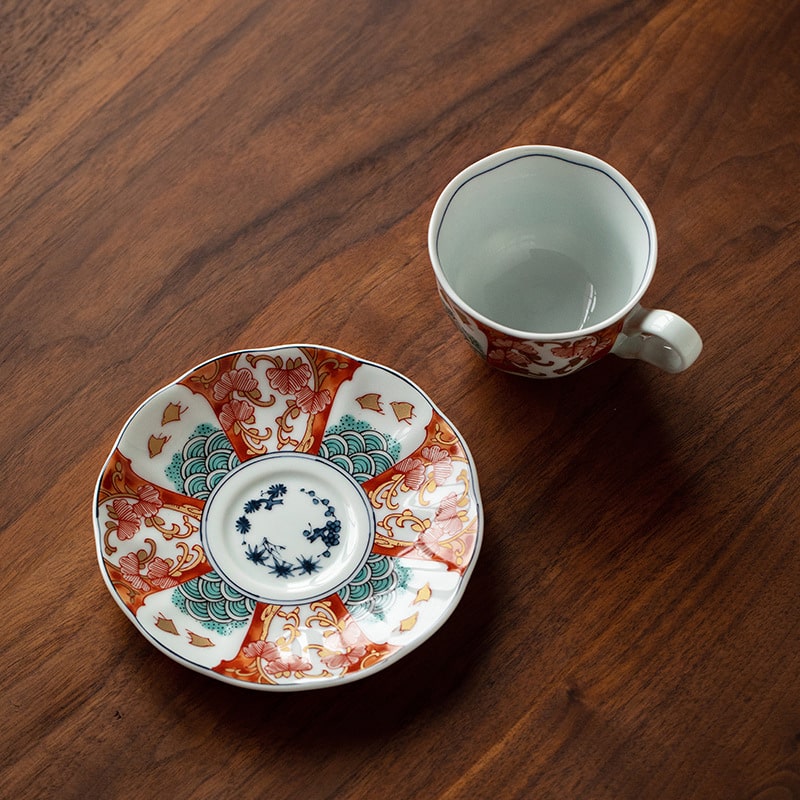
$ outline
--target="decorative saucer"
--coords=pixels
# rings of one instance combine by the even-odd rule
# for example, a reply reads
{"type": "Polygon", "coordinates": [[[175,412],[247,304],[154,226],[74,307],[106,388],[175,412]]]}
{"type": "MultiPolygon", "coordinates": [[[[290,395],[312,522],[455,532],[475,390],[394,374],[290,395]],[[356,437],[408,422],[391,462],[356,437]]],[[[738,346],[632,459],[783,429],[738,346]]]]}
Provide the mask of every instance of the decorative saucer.
{"type": "Polygon", "coordinates": [[[197,367],[144,401],[124,426],[98,480],[94,503],[96,541],[101,571],[113,597],[140,632],[159,649],[183,665],[228,683],[262,690],[302,690],[353,681],[387,667],[433,634],[454,610],[464,590],[480,549],[483,519],[474,462],[460,434],[416,385],[395,371],[336,350],[312,345],[293,345],[224,354],[197,367]]]}

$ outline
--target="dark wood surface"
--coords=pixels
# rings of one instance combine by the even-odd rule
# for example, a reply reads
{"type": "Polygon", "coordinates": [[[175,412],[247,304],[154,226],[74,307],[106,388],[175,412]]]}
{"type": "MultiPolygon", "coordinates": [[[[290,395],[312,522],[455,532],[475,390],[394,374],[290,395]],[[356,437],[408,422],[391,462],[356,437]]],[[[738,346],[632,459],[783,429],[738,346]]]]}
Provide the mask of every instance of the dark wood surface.
{"type": "Polygon", "coordinates": [[[386,798],[800,798],[800,407],[798,389],[800,262],[800,7],[795,0],[584,0],[573,2],[223,2],[219,0],[10,0],[0,8],[0,334],[3,398],[0,432],[2,646],[0,650],[0,794],[5,797],[386,798]],[[103,585],[94,549],[91,507],[96,478],[124,420],[147,395],[218,352],[295,342],[318,342],[391,366],[417,382],[459,427],[477,461],[486,515],[482,555],[460,606],[436,636],[385,671],[347,686],[294,694],[258,693],[222,684],[180,666],[156,651],[123,616],[103,585]],[[661,262],[645,301],[686,315],[702,333],[706,347],[695,367],[677,377],[612,357],[570,378],[542,383],[492,373],[473,354],[439,307],[426,249],[427,221],[438,193],[458,170],[494,150],[527,142],[587,149],[631,178],[654,212],[661,262]]]}

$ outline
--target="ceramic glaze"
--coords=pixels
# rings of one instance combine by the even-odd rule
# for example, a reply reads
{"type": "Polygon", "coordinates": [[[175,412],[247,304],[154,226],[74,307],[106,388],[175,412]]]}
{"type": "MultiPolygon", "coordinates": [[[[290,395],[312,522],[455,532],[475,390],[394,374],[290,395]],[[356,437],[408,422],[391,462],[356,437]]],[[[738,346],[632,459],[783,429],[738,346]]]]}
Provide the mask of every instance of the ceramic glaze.
{"type": "Polygon", "coordinates": [[[465,169],[449,183],[435,205],[428,231],[429,252],[444,308],[475,351],[493,367],[530,378],[554,378],[574,372],[612,352],[624,358],[639,358],[672,373],[688,368],[699,355],[703,343],[691,324],[669,311],[643,309],[639,302],[651,281],[656,264],[657,244],[655,225],[647,205],[629,181],[611,166],[586,153],[550,146],[519,146],[495,153],[465,169]]]}
{"type": "Polygon", "coordinates": [[[226,582],[243,594],[261,602],[274,604],[307,603],[324,598],[340,590],[361,570],[374,543],[375,521],[373,510],[366,495],[353,477],[326,458],[291,452],[271,454],[250,459],[223,477],[205,505],[200,526],[201,543],[209,561],[226,582]]]}
{"type": "Polygon", "coordinates": [[[199,366],[146,400],[125,424],[99,478],[93,507],[100,568],[113,597],[140,632],[163,652],[188,667],[232,684],[266,690],[293,690],[335,685],[379,671],[431,636],[453,611],[465,588],[479,551],[483,525],[477,478],[472,458],[460,434],[416,385],[395,371],[334,350],[313,345],[296,345],[224,354],[199,366]]]}

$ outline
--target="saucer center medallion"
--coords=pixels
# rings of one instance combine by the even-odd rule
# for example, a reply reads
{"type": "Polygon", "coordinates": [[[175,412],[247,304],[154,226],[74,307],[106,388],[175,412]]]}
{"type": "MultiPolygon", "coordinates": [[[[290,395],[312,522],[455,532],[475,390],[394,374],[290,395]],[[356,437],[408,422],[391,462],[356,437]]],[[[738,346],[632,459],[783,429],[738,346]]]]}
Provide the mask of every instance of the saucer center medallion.
{"type": "Polygon", "coordinates": [[[374,513],[363,489],[352,476],[327,459],[307,454],[293,452],[270,454],[248,460],[227,474],[210,495],[204,509],[200,529],[202,543],[210,564],[224,579],[245,595],[261,602],[280,605],[309,603],[332,595],[358,575],[372,549],[375,532],[374,513]]]}

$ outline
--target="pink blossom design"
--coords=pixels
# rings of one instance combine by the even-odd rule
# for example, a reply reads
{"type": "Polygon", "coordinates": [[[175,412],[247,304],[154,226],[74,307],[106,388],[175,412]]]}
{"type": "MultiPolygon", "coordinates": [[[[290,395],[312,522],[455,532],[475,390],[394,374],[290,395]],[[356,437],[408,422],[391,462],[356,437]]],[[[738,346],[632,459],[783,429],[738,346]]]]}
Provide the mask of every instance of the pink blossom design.
{"type": "Polygon", "coordinates": [[[532,359],[515,348],[507,350],[499,349],[494,349],[489,352],[487,357],[492,362],[503,364],[509,363],[519,368],[527,368],[532,359]]]}
{"type": "Polygon", "coordinates": [[[178,581],[170,575],[171,562],[160,557],[156,557],[149,562],[147,566],[146,577],[150,580],[150,584],[141,573],[142,566],[136,553],[132,552],[120,557],[119,566],[124,578],[133,588],[143,591],[149,590],[153,586],[160,589],[167,589],[178,585],[178,581]]]}
{"type": "Polygon", "coordinates": [[[263,658],[268,659],[277,657],[279,650],[274,643],[263,640],[257,640],[246,645],[243,649],[243,654],[249,658],[263,658]]]}
{"type": "Polygon", "coordinates": [[[263,640],[259,640],[246,645],[243,649],[244,655],[249,658],[261,659],[263,670],[269,674],[278,675],[310,670],[312,665],[295,654],[283,652],[275,643],[263,640]]]}
{"type": "Polygon", "coordinates": [[[310,414],[315,414],[320,412],[330,404],[332,399],[330,392],[326,389],[315,391],[308,386],[303,386],[297,392],[295,396],[298,407],[304,412],[310,414]]]}
{"type": "Polygon", "coordinates": [[[148,563],[147,576],[153,585],[159,588],[164,589],[171,588],[178,585],[178,581],[170,575],[170,563],[160,557],[156,557],[148,563]]]}
{"type": "Polygon", "coordinates": [[[412,490],[417,490],[423,485],[425,478],[425,465],[419,458],[408,457],[396,464],[396,469],[400,472],[404,474],[404,482],[407,487],[412,490]]]}
{"type": "Polygon", "coordinates": [[[137,494],[139,498],[138,502],[134,503],[132,507],[134,513],[143,518],[154,517],[163,505],[158,489],[150,484],[146,484],[137,490],[137,494]]]}
{"type": "Polygon", "coordinates": [[[322,662],[327,666],[333,669],[346,668],[359,662],[366,653],[366,645],[370,643],[355,623],[351,621],[346,626],[343,631],[334,633],[326,639],[326,648],[333,651],[321,657],[322,662]]]}
{"type": "Polygon", "coordinates": [[[422,454],[433,466],[433,473],[434,481],[438,487],[443,485],[452,473],[453,468],[450,454],[438,445],[434,445],[423,448],[422,454]]]}
{"type": "Polygon", "coordinates": [[[269,662],[269,666],[276,674],[280,672],[285,673],[290,673],[307,671],[312,668],[312,664],[299,656],[294,654],[284,654],[279,662],[269,662]]]}
{"type": "Polygon", "coordinates": [[[490,341],[487,354],[488,361],[498,366],[511,366],[520,370],[526,370],[531,364],[542,364],[542,356],[538,345],[534,342],[505,337],[498,337],[490,341]]]}
{"type": "Polygon", "coordinates": [[[433,526],[441,530],[443,534],[450,535],[457,533],[463,528],[463,524],[459,516],[458,507],[458,497],[455,492],[450,492],[441,502],[435,514],[433,526]]]}
{"type": "Polygon", "coordinates": [[[140,518],[135,512],[133,507],[127,500],[117,497],[111,503],[111,508],[117,520],[117,535],[119,539],[123,541],[132,539],[139,530],[140,522],[140,518]]]}
{"type": "Polygon", "coordinates": [[[446,561],[450,561],[450,548],[442,542],[445,532],[435,526],[431,526],[420,534],[417,540],[416,545],[417,549],[429,557],[438,557],[446,561]]]}
{"type": "Polygon", "coordinates": [[[285,367],[273,367],[266,371],[267,378],[272,388],[284,395],[295,394],[310,381],[312,373],[310,366],[298,359],[295,363],[290,360],[285,367]]]}
{"type": "Polygon", "coordinates": [[[138,501],[132,503],[124,498],[118,497],[111,501],[109,514],[117,519],[117,535],[121,541],[132,539],[138,531],[142,519],[154,517],[163,505],[158,490],[150,484],[146,484],[137,490],[138,501]]]}
{"type": "Polygon", "coordinates": [[[136,553],[128,553],[120,558],[119,566],[125,580],[134,588],[140,590],[146,590],[150,588],[149,585],[140,574],[140,563],[136,553]]]}
{"type": "Polygon", "coordinates": [[[435,514],[433,522],[430,527],[423,531],[417,539],[416,546],[421,552],[429,556],[435,556],[449,562],[453,560],[453,550],[448,541],[460,533],[464,527],[458,512],[458,496],[454,493],[449,493],[441,502],[435,514]]]}
{"type": "Polygon", "coordinates": [[[213,390],[213,395],[215,400],[220,401],[226,399],[235,391],[245,394],[258,388],[258,383],[250,369],[244,368],[239,369],[233,369],[222,374],[219,379],[215,384],[213,390]]]}
{"type": "Polygon", "coordinates": [[[597,339],[593,336],[587,336],[574,342],[561,344],[551,349],[552,354],[560,358],[589,358],[593,353],[597,344],[597,339]]]}
{"type": "Polygon", "coordinates": [[[237,424],[251,424],[255,422],[255,410],[253,405],[246,401],[242,400],[234,399],[224,405],[219,414],[219,420],[224,430],[229,431],[237,424]]]}

